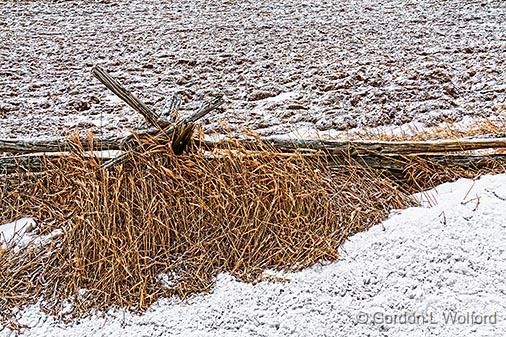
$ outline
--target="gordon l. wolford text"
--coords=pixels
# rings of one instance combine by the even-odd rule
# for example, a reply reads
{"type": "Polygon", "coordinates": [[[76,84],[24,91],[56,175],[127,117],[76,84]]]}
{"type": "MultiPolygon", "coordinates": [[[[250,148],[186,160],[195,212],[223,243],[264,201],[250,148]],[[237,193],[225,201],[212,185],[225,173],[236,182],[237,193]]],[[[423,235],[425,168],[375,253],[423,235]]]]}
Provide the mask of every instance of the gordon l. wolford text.
{"type": "Polygon", "coordinates": [[[468,324],[475,325],[496,324],[498,320],[497,312],[489,313],[480,313],[472,311],[468,312],[447,311],[439,312],[411,312],[389,313],[377,311],[379,312],[368,313],[362,312],[357,314],[356,319],[358,324],[385,324],[389,325],[404,324],[411,324],[415,325],[420,324],[442,324],[447,325],[451,324],[460,325],[468,324]]]}

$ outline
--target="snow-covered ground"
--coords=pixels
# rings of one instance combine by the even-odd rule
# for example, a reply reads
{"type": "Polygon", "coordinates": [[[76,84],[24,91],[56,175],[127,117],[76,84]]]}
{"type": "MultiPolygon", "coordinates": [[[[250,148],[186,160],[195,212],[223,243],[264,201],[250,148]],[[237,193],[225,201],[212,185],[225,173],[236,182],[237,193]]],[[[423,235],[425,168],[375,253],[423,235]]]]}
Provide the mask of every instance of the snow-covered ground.
{"type": "MultiPolygon", "coordinates": [[[[334,263],[316,266],[297,273],[270,272],[288,282],[262,282],[255,285],[239,282],[226,275],[220,275],[215,290],[210,294],[198,295],[185,302],[175,299],[160,300],[141,316],[118,310],[81,319],[67,326],[43,314],[34,306],[18,313],[19,322],[28,326],[23,332],[25,336],[313,336],[505,336],[506,329],[506,175],[483,176],[477,181],[464,179],[442,185],[431,191],[418,195],[422,206],[398,211],[387,220],[368,231],[353,236],[340,250],[342,259],[334,263]]],[[[1,337],[11,335],[6,328],[0,330],[1,337]]]]}
{"type": "Polygon", "coordinates": [[[219,129],[217,121],[226,120],[234,130],[246,125],[263,135],[282,134],[303,128],[322,130],[337,130],[414,122],[432,125],[450,119],[504,114],[506,109],[506,6],[503,0],[476,1],[462,0],[348,0],[344,1],[302,0],[184,0],[162,1],[151,0],[107,1],[0,1],[0,138],[18,138],[60,136],[76,128],[106,134],[126,132],[143,127],[141,119],[89,74],[94,63],[102,65],[149,105],[159,110],[164,100],[175,90],[186,96],[185,110],[191,110],[199,102],[215,94],[224,93],[228,101],[226,110],[203,121],[210,131],[219,129]]]}
{"type": "MultiPolygon", "coordinates": [[[[467,122],[481,116],[505,117],[506,109],[506,8],[504,0],[476,1],[409,0],[283,1],[238,0],[26,1],[0,1],[0,138],[28,138],[61,136],[75,128],[106,136],[144,127],[141,119],[89,75],[92,65],[101,64],[156,111],[173,92],[180,92],[185,99],[183,114],[195,108],[198,102],[217,94],[226,94],[226,109],[204,120],[208,134],[220,130],[219,121],[225,121],[235,130],[248,126],[263,135],[316,135],[315,129],[335,136],[339,130],[398,125],[433,125],[450,119],[467,122]]],[[[101,313],[66,324],[40,312],[36,305],[17,312],[19,323],[27,326],[20,333],[25,336],[442,336],[505,336],[506,328],[506,174],[440,185],[437,189],[420,196],[423,206],[400,211],[370,230],[353,236],[340,250],[342,259],[335,263],[316,266],[297,273],[266,272],[266,279],[282,279],[288,282],[264,282],[254,285],[236,281],[228,275],[220,275],[213,293],[194,296],[185,302],[175,299],[162,299],[141,316],[119,310],[101,313]]],[[[37,239],[34,222],[27,218],[15,223],[0,226],[0,245],[21,247],[32,239],[42,244],[59,232],[37,239]]],[[[0,337],[16,334],[0,325],[0,337]]]]}

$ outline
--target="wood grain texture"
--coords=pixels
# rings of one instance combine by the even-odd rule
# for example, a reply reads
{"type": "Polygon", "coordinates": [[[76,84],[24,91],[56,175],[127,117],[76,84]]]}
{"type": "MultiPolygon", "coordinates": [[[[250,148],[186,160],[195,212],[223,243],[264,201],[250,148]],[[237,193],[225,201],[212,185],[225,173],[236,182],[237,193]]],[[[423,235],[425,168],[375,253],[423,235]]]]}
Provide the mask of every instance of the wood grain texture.
{"type": "Polygon", "coordinates": [[[115,79],[102,68],[100,66],[96,65],[91,72],[94,77],[95,77],[110,90],[117,96],[130,106],[134,110],[143,116],[146,120],[149,123],[157,129],[161,129],[171,123],[165,121],[161,119],[142,102],[129,91],[115,79]]]}

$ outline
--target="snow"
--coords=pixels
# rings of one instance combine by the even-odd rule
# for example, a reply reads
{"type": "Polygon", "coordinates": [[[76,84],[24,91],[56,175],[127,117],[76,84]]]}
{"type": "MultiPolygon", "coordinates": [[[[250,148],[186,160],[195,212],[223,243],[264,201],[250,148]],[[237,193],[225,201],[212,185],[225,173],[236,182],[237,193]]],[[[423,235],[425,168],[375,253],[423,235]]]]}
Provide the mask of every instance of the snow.
{"type": "Polygon", "coordinates": [[[2,225],[0,225],[0,242],[2,249],[10,248],[15,247],[20,248],[25,246],[32,238],[30,233],[36,228],[36,222],[31,218],[22,218],[13,222],[2,225]]]}
{"type": "MultiPolygon", "coordinates": [[[[434,126],[429,127],[422,123],[416,122],[412,122],[397,126],[395,125],[388,125],[372,127],[366,127],[358,129],[341,131],[333,129],[320,131],[311,124],[300,125],[288,133],[265,138],[285,139],[290,140],[296,139],[347,140],[360,138],[359,135],[365,134],[371,136],[375,135],[397,137],[413,137],[418,134],[425,133],[429,134],[434,132],[434,130],[442,130],[449,128],[455,132],[461,131],[462,132],[472,130],[473,126],[476,126],[477,118],[472,118],[465,116],[461,121],[453,123],[440,123],[434,126]]],[[[502,118],[492,118],[487,120],[492,124],[499,125],[503,125],[506,121],[503,116],[502,118]]]]}
{"type": "Polygon", "coordinates": [[[56,229],[45,235],[39,235],[36,233],[37,225],[36,221],[32,218],[25,217],[27,218],[22,218],[10,223],[0,225],[0,243],[2,249],[12,248],[14,251],[18,251],[30,244],[39,245],[45,245],[50,243],[52,239],[63,234],[62,229],[56,229]]]}
{"type": "Polygon", "coordinates": [[[222,132],[219,121],[226,121],[234,131],[246,127],[267,136],[284,134],[302,127],[313,127],[321,131],[419,123],[430,126],[450,120],[458,121],[465,117],[501,116],[506,108],[505,80],[506,68],[506,8],[504,1],[376,0],[325,1],[293,0],[273,1],[175,0],[171,1],[143,0],[77,1],[0,1],[0,138],[58,137],[75,128],[108,136],[146,128],[141,117],[116,98],[89,73],[94,64],[100,64],[153,110],[159,112],[170,93],[180,92],[184,98],[182,113],[188,113],[215,94],[225,94],[228,108],[201,120],[208,132],[222,132]]]}
{"type": "MultiPolygon", "coordinates": [[[[106,313],[97,313],[69,324],[60,323],[40,312],[37,305],[18,312],[19,322],[29,327],[22,330],[21,336],[120,336],[124,335],[149,336],[434,336],[503,336],[506,331],[506,215],[506,175],[482,176],[479,180],[462,179],[416,195],[422,206],[396,211],[389,219],[365,232],[355,235],[339,249],[342,258],[337,262],[318,265],[296,273],[266,271],[267,280],[278,279],[284,282],[263,281],[255,285],[237,281],[227,274],[219,275],[215,289],[209,294],[196,295],[185,302],[174,298],[160,300],[139,316],[120,310],[112,310],[106,313]]],[[[8,329],[0,330],[0,336],[10,336],[8,329]]]]}
{"type": "MultiPolygon", "coordinates": [[[[171,93],[180,92],[184,98],[183,115],[196,108],[200,102],[218,93],[226,95],[226,109],[203,120],[209,138],[219,138],[223,119],[234,130],[249,127],[264,136],[315,138],[345,138],[349,129],[411,134],[426,127],[455,120],[466,126],[480,116],[504,118],[506,59],[506,7],[503,0],[482,1],[394,0],[306,1],[161,1],[148,0],[146,1],[2,2],[0,14],[0,137],[21,139],[63,136],[70,130],[90,131],[99,136],[117,135],[144,128],[143,120],[89,75],[92,66],[99,63],[156,112],[171,93]]],[[[219,275],[214,292],[194,296],[188,300],[161,299],[140,316],[119,309],[93,315],[65,324],[39,311],[39,304],[17,311],[18,322],[27,326],[21,332],[21,336],[154,336],[158,335],[191,336],[503,336],[506,332],[506,174],[472,180],[463,179],[417,195],[422,206],[395,212],[387,221],[353,237],[339,249],[341,258],[338,262],[318,265],[297,273],[265,271],[263,281],[255,285],[239,282],[226,274],[219,275]],[[466,324],[444,322],[452,314],[466,324]],[[416,317],[418,324],[407,324],[408,317],[416,317]]],[[[0,247],[20,249],[30,243],[44,244],[63,232],[56,230],[44,236],[37,235],[37,224],[33,219],[25,218],[0,226],[0,247]]],[[[160,281],[166,288],[173,284],[174,275],[159,274],[160,281]]],[[[17,335],[6,327],[0,326],[0,337],[17,335]]]]}

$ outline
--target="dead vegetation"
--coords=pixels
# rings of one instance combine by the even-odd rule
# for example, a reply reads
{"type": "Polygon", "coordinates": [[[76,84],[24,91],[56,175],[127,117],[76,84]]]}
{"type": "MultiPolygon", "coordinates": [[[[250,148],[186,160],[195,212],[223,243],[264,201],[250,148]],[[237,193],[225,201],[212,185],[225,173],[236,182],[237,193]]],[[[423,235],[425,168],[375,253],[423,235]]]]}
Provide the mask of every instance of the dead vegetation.
{"type": "Polygon", "coordinates": [[[360,161],[360,157],[337,156],[323,151],[294,151],[285,154],[264,144],[254,149],[243,147],[240,142],[229,142],[226,148],[205,149],[194,143],[187,154],[175,156],[171,146],[144,139],[142,145],[127,154],[120,165],[104,167],[102,159],[91,155],[75,143],[69,156],[45,157],[42,170],[36,173],[22,172],[4,178],[0,191],[0,224],[25,216],[34,217],[39,224],[37,234],[44,235],[62,230],[45,245],[30,245],[18,251],[12,249],[0,250],[0,312],[4,319],[8,318],[13,307],[42,299],[46,310],[57,315],[68,300],[75,306],[70,315],[85,313],[91,308],[105,309],[115,305],[141,311],[161,296],[177,295],[184,298],[193,293],[209,291],[218,272],[228,272],[245,281],[256,281],[266,268],[296,270],[324,260],[330,261],[338,259],[337,248],[351,235],[383,220],[391,210],[414,204],[411,194],[460,177],[476,178],[483,173],[506,173],[505,161],[484,159],[471,165],[460,166],[455,158],[445,163],[445,153],[439,161],[421,154],[398,157],[396,170],[382,166],[380,155],[376,166],[360,161]]]}
{"type": "Polygon", "coordinates": [[[239,148],[212,154],[198,149],[184,156],[174,156],[170,148],[155,145],[148,153],[133,152],[122,165],[107,170],[100,168],[100,161],[77,152],[64,159],[47,162],[45,170],[35,176],[23,173],[1,189],[0,222],[4,223],[22,216],[33,216],[41,225],[39,234],[46,234],[60,227],[64,232],[45,246],[30,246],[17,253],[6,249],[0,258],[0,306],[5,315],[13,305],[33,301],[42,296],[56,313],[64,300],[73,298],[79,309],[119,305],[141,310],[161,296],[179,295],[184,298],[191,293],[210,290],[214,275],[224,270],[242,279],[253,281],[264,268],[299,269],[321,260],[336,260],[336,249],[352,233],[364,230],[385,218],[391,209],[404,207],[413,201],[391,181],[351,162],[344,162],[338,167],[330,168],[320,155],[286,154],[269,151],[251,152],[239,148]],[[159,279],[161,272],[172,277],[173,287],[161,286],[159,279]],[[87,289],[86,298],[78,295],[80,289],[87,289]]]}
{"type": "Polygon", "coordinates": [[[348,133],[346,138],[350,139],[392,141],[412,141],[460,139],[464,138],[481,137],[486,137],[497,138],[506,136],[506,119],[502,118],[491,118],[484,117],[480,118],[476,118],[472,124],[468,124],[460,125],[452,121],[447,121],[436,127],[428,128],[418,128],[415,126],[406,126],[393,129],[397,132],[388,132],[384,130],[361,130],[348,133]]]}

